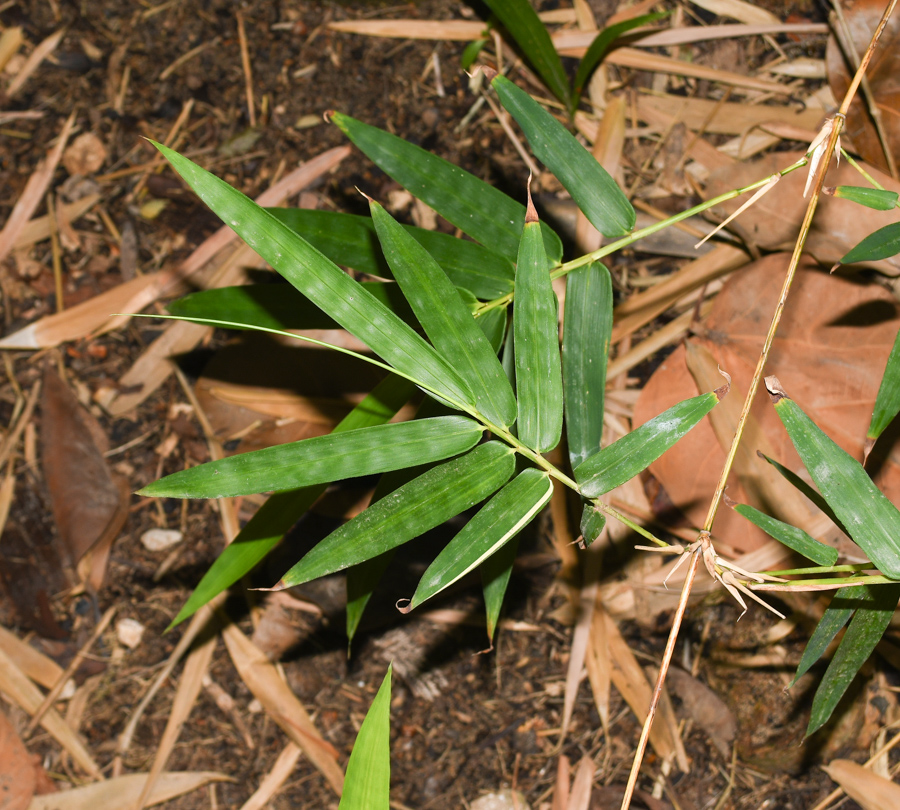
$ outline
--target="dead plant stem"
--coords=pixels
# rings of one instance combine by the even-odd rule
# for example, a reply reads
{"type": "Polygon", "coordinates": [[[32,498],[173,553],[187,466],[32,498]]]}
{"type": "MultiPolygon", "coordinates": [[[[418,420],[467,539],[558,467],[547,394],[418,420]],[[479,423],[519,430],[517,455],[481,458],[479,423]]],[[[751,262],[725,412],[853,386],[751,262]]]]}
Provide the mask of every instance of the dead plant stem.
{"type": "Polygon", "coordinates": [[[710,542],[709,537],[749,414],[786,302],[803,250],[823,186],[828,167],[837,147],[841,130],[848,110],[867,68],[879,39],[898,1],[889,1],[838,111],[835,115],[817,172],[817,177],[786,274],[782,288],[736,428],[734,435],[699,538],[703,542],[694,550],[664,654],[647,717],[644,723],[621,806],[622,810],[629,810],[650,731],[679,632],[704,545],[710,542]]]}

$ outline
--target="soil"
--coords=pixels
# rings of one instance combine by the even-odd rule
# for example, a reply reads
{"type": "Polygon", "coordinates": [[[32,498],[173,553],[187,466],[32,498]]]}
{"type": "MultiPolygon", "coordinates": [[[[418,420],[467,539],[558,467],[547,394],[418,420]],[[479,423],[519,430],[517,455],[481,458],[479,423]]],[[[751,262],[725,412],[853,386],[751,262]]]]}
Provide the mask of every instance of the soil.
{"type": "MultiPolygon", "coordinates": [[[[154,158],[144,136],[162,140],[189,98],[196,101],[180,148],[251,197],[268,187],[275,175],[346,141],[322,116],[329,107],[390,130],[505,188],[519,188],[525,171],[500,127],[482,118],[460,134],[454,129],[473,104],[466,76],[457,69],[463,44],[374,39],[333,33],[323,26],[332,20],[411,15],[426,19],[461,15],[457,5],[434,1],[393,7],[369,3],[247,1],[241,5],[250,47],[257,109],[263,112],[251,147],[235,155],[222,151],[250,128],[233,3],[222,0],[131,4],[118,0],[10,2],[0,10],[2,26],[21,25],[32,43],[63,27],[67,33],[53,60],[42,65],[10,108],[41,110],[43,118],[7,125],[0,132],[0,218],[5,219],[66,117],[75,110],[79,129],[95,133],[110,151],[102,171],[108,175],[154,158]],[[435,53],[442,64],[443,96],[424,70],[435,53]],[[171,71],[177,58],[200,46],[206,48],[171,71]],[[125,68],[131,73],[121,104],[117,104],[125,68]]],[[[300,592],[324,610],[321,618],[291,613],[298,637],[282,661],[286,678],[328,740],[345,757],[390,659],[397,673],[392,704],[392,798],[398,808],[464,807],[484,792],[514,786],[537,809],[550,800],[560,753],[575,763],[586,753],[596,762],[594,808],[617,807],[640,725],[614,689],[608,728],[603,729],[586,681],[580,688],[568,734],[560,751],[557,739],[573,628],[559,621],[566,598],[552,553],[550,517],[535,525],[523,566],[515,572],[505,615],[519,623],[501,631],[490,653],[479,622],[449,626],[423,617],[400,617],[392,607],[429,558],[432,537],[415,544],[375,602],[348,659],[339,580],[300,592]]],[[[14,629],[65,664],[91,631],[98,614],[112,605],[147,628],[140,646],[129,652],[104,635],[79,679],[96,678],[80,729],[97,761],[109,766],[126,719],[179,639],[182,628],[164,631],[223,545],[214,503],[135,500],[113,550],[105,585],[96,596],[64,597],[57,572],[64,568],[40,471],[34,467],[20,476],[4,540],[0,624],[14,629]],[[181,528],[186,538],[167,573],[156,577],[161,560],[139,542],[146,529],[181,528]]],[[[817,765],[837,755],[864,755],[876,731],[884,677],[871,679],[869,700],[851,701],[835,729],[803,744],[811,684],[783,691],[809,632],[798,626],[773,649],[760,641],[777,620],[754,608],[737,624],[738,608],[717,598],[691,609],[684,633],[684,664],[721,695],[738,721],[735,759],[723,755],[675,696],[691,771],[660,778],[661,799],[646,798],[648,808],[764,807],[797,810],[810,807],[834,787],[817,765]]],[[[247,737],[203,690],[167,766],[169,770],[221,770],[235,779],[170,802],[171,808],[239,807],[256,788],[285,745],[285,735],[259,710],[219,644],[209,676],[235,700],[247,737]]],[[[133,230],[141,272],[175,265],[219,225],[216,219],[166,171],[149,179],[151,198],[169,202],[155,219],[131,196],[138,173],[101,180],[102,207],[121,233],[133,230]]],[[[131,490],[209,456],[202,432],[193,419],[173,417],[172,407],[187,400],[172,377],[129,418],[114,419],[92,406],[112,448],[128,447],[110,459],[131,490]],[[174,434],[175,450],[161,462],[158,446],[174,434]]],[[[28,391],[48,364],[62,365],[87,404],[97,390],[114,385],[161,328],[159,322],[141,321],[105,336],[65,346],[60,352],[8,355],[8,377],[0,391],[0,416],[10,422],[18,388],[28,391]]],[[[83,244],[67,253],[64,301],[69,307],[121,282],[130,270],[97,213],[82,223],[83,244]]],[[[2,270],[4,331],[9,332],[56,310],[49,246],[28,274],[11,262],[2,270]]],[[[398,187],[356,151],[313,190],[321,207],[359,213],[366,209],[357,187],[382,200],[398,187]]],[[[126,772],[148,769],[168,716],[180,667],[151,705],[123,762],[126,772]]],[[[337,800],[317,771],[302,758],[271,807],[336,808],[337,800]]],[[[623,634],[643,665],[657,665],[665,642],[668,614],[647,623],[624,623],[623,634]]],[[[471,582],[438,604],[477,618],[481,611],[478,582],[471,582]]],[[[52,740],[39,732],[28,743],[62,780],[69,769],[52,740]]],[[[209,356],[231,338],[220,335],[181,364],[193,380],[209,356]]],[[[300,527],[303,544],[335,525],[336,517],[318,513],[300,527]]],[[[246,599],[229,602],[230,615],[250,633],[246,599]]],[[[271,584],[285,568],[273,559],[257,575],[258,584],[271,584]]],[[[661,763],[650,753],[641,785],[649,794],[661,763]]],[[[799,4],[772,9],[780,16],[815,12],[799,4]]],[[[345,503],[362,495],[344,491],[345,503]]]]}

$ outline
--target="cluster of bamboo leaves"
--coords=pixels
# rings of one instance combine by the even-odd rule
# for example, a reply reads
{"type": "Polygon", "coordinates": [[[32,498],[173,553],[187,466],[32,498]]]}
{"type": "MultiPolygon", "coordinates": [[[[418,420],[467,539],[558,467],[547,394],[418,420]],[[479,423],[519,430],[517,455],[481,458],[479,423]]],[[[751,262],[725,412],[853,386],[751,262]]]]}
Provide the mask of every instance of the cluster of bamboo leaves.
{"type": "MultiPolygon", "coordinates": [[[[169,306],[174,318],[298,337],[286,330],[342,327],[360,339],[373,353],[357,357],[386,369],[385,379],[327,436],[231,457],[168,476],[140,491],[146,496],[206,498],[273,493],[211,567],[174,621],[176,625],[255,568],[332,482],[381,473],[371,506],[316,545],[276,585],[285,588],[339,571],[347,571],[347,633],[352,639],[366,604],[398,546],[471,509],[479,509],[427,569],[405,609],[410,611],[477,568],[482,572],[489,636],[496,626],[521,532],[550,499],[554,479],[579,493],[584,504],[581,528],[587,545],[600,534],[610,510],[599,498],[646,468],[714,408],[722,389],[680,403],[618,441],[601,449],[606,371],[612,320],[612,290],[608,270],[589,256],[562,265],[562,241],[533,210],[463,170],[403,140],[340,113],[330,119],[381,169],[464,233],[467,239],[399,224],[373,199],[369,217],[299,209],[263,209],[225,183],[163,145],[156,145],[196,193],[288,282],[198,292],[169,306]],[[559,342],[557,303],[550,279],[566,275],[564,334],[559,342]],[[391,419],[419,391],[427,394],[413,421],[393,424],[391,419]],[[568,467],[557,468],[544,455],[565,440],[568,467]],[[357,282],[338,265],[388,281],[357,282]]],[[[809,670],[848,621],[850,625],[816,693],[809,733],[822,726],[885,631],[900,591],[900,513],[875,486],[861,464],[835,445],[774,382],[775,407],[817,488],[771,459],[788,481],[813,499],[867,554],[873,565],[837,566],[836,550],[746,504],[736,509],[815,566],[777,573],[796,576],[796,586],[841,586],[808,645],[796,677],[809,670]]],[[[609,239],[631,234],[635,210],[613,180],[564,126],[517,86],[499,75],[490,82],[501,103],[519,124],[537,158],[558,178],[591,223],[609,239]]],[[[656,18],[656,14],[600,32],[570,87],[545,30],[526,0],[488,0],[489,6],[551,89],[573,112],[588,76],[613,41],[630,28],[656,18]]],[[[871,447],[900,409],[900,336],[884,375],[868,436],[871,447]]],[[[844,257],[846,264],[900,253],[900,223],[872,234],[844,257]]],[[[844,186],[834,194],[877,209],[896,207],[897,195],[882,189],[844,186]]]]}

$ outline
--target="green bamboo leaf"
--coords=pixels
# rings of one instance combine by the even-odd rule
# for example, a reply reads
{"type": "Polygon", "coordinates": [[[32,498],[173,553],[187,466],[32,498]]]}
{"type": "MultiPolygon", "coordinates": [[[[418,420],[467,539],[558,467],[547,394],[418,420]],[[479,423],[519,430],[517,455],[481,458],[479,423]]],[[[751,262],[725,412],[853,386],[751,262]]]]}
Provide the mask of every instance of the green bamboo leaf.
{"type": "Polygon", "coordinates": [[[503,76],[497,76],[491,81],[503,105],[517,121],[527,138],[536,157],[547,166],[571,195],[581,210],[598,231],[609,238],[625,235],[633,229],[636,219],[634,208],[612,178],[589,151],[548,112],[529,95],[503,76]]]}
{"type": "Polygon", "coordinates": [[[580,524],[580,528],[582,535],[582,539],[585,547],[590,547],[600,535],[606,524],[606,516],[592,505],[590,502],[584,503],[580,524]]]}
{"type": "MultiPolygon", "coordinates": [[[[398,137],[339,113],[331,113],[331,119],[357,147],[383,171],[463,232],[493,251],[510,260],[516,260],[519,240],[525,217],[525,207],[499,190],[451,163],[398,137]]],[[[562,258],[562,241],[548,226],[543,225],[542,232],[548,257],[555,264],[562,258]]]]}
{"type": "Polygon", "coordinates": [[[886,259],[900,253],[900,221],[883,227],[868,235],[839,260],[841,264],[848,264],[886,259]]]}
{"type": "Polygon", "coordinates": [[[548,264],[541,239],[536,212],[531,204],[529,192],[529,213],[523,230],[517,265],[513,325],[515,348],[515,374],[519,408],[518,437],[527,446],[541,453],[552,449],[559,443],[563,413],[563,396],[558,335],[558,302],[551,284],[548,264]]]}
{"type": "Polygon", "coordinates": [[[388,551],[437,526],[491,495],[511,477],[516,466],[512,448],[497,442],[483,444],[461,457],[435,467],[397,490],[393,495],[374,504],[324,539],[289,570],[275,587],[280,590],[342,570],[388,551]]]}
{"type": "Polygon", "coordinates": [[[778,414],[814,483],[853,539],[886,577],[900,580],[900,513],[874,484],[860,463],[850,456],[821,431],[784,391],[776,378],[767,376],[766,384],[778,414]]]}
{"type": "Polygon", "coordinates": [[[560,58],[554,46],[547,30],[528,0],[485,0],[486,4],[507,30],[528,62],[533,66],[540,77],[559,100],[568,106],[570,98],[570,90],[567,77],[560,58]]]}
{"type": "Polygon", "coordinates": [[[481,439],[483,427],[469,418],[457,416],[447,416],[408,422],[373,426],[338,434],[334,433],[236,455],[190,468],[167,476],[143,488],[138,493],[146,497],[211,498],[228,497],[271,491],[281,491],[385,472],[420,463],[445,459],[471,449],[481,439]]]}
{"type": "Polygon", "coordinates": [[[506,428],[516,420],[516,400],[495,352],[451,282],[439,265],[418,242],[403,229],[379,203],[370,201],[370,210],[383,251],[395,277],[430,341],[444,359],[458,372],[472,393],[478,412],[491,423],[506,428]]]}
{"type": "Polygon", "coordinates": [[[390,810],[390,717],[392,665],[390,665],[386,675],[369,709],[358,734],[349,759],[339,806],[339,810],[390,810]]]}
{"type": "Polygon", "coordinates": [[[156,147],[207,205],[241,236],[244,241],[293,285],[342,326],[365,343],[388,363],[427,389],[462,407],[473,405],[470,392],[452,368],[420,336],[326,257],[272,215],[223,181],[167,147],[153,142],[156,147]]]}
{"type": "Polygon", "coordinates": [[[880,586],[855,585],[840,589],[836,591],[829,605],[815,629],[802,655],[797,671],[788,687],[793,687],[797,682],[824,654],[828,647],[856,610],[861,607],[870,607],[873,603],[873,591],[880,586]]]}
{"type": "Polygon", "coordinates": [[[900,332],[898,332],[893,346],[881,381],[867,435],[866,456],[871,447],[900,411],[900,332]]]}
{"type": "Polygon", "coordinates": [[[487,338],[491,346],[495,353],[499,352],[502,345],[507,326],[507,307],[489,309],[477,319],[477,323],[487,338]]]}
{"type": "Polygon", "coordinates": [[[733,509],[778,541],[819,565],[826,566],[834,566],[839,556],[837,549],[820,542],[801,529],[774,518],[748,505],[736,504],[733,509]]]}
{"type": "MultiPolygon", "coordinates": [[[[340,329],[339,324],[321,310],[292,285],[283,283],[264,283],[232,287],[217,288],[195,292],[166,305],[172,315],[195,319],[219,319],[243,324],[250,328],[281,329],[340,329]]],[[[419,325],[399,286],[392,282],[362,282],[361,286],[405,322],[414,328],[419,325]]]]}
{"type": "MultiPolygon", "coordinates": [[[[267,210],[337,264],[351,267],[357,271],[384,278],[391,278],[391,271],[380,251],[372,218],[338,212],[303,209],[269,208],[267,210]]],[[[455,285],[469,289],[480,298],[490,300],[509,293],[513,289],[514,266],[512,261],[477,243],[437,231],[405,225],[401,226],[434,257],[455,285]]]]}
{"type": "Polygon", "coordinates": [[[606,267],[598,262],[572,271],[567,277],[562,354],[566,431],[570,462],[573,469],[600,449],[602,434],[606,378],[613,313],[612,287],[610,275],[606,267]]]}
{"type": "Polygon", "coordinates": [[[900,585],[873,585],[872,592],[873,606],[858,608],[814,696],[807,736],[811,735],[826,723],[857,673],[874,650],[889,625],[900,598],[900,585]]]}
{"type": "Polygon", "coordinates": [[[625,33],[635,28],[652,23],[669,15],[669,11],[638,16],[609,26],[598,33],[579,63],[573,86],[572,98],[570,106],[572,116],[578,106],[579,101],[590,76],[615,41],[625,33]]]}
{"type": "Polygon", "coordinates": [[[724,386],[715,391],[682,401],[587,459],[573,471],[583,496],[590,498],[595,498],[613,489],[641,472],[694,427],[717,403],[727,393],[728,387],[724,386]]]}
{"type": "Polygon", "coordinates": [[[769,463],[795,488],[811,501],[821,511],[842,531],[849,537],[849,533],[820,493],[795,473],[778,462],[757,450],[757,455],[769,463]]]}
{"type": "MultiPolygon", "coordinates": [[[[169,627],[171,629],[251,571],[271,550],[326,489],[326,485],[322,484],[274,494],[269,497],[240,532],[232,543],[225,548],[209,569],[169,627]]],[[[388,422],[413,395],[416,389],[408,380],[390,374],[334,428],[333,435],[388,422]]]]}
{"type": "Polygon", "coordinates": [[[833,192],[833,196],[846,199],[869,208],[877,210],[890,210],[897,207],[898,193],[884,189],[850,186],[836,186],[833,192]]]}
{"type": "Polygon", "coordinates": [[[493,640],[517,553],[520,540],[518,536],[500,548],[494,555],[485,560],[480,569],[486,612],[486,628],[489,641],[493,646],[493,640]]]}
{"type": "Polygon", "coordinates": [[[460,58],[460,65],[461,69],[468,72],[471,66],[477,58],[482,49],[488,44],[489,40],[485,38],[482,38],[471,42],[466,45],[460,58]]]}
{"type": "Polygon", "coordinates": [[[524,471],[504,487],[475,515],[434,560],[423,575],[409,604],[403,611],[408,612],[451,585],[487,560],[521,531],[539,512],[552,495],[552,484],[547,473],[532,468],[524,471]]]}

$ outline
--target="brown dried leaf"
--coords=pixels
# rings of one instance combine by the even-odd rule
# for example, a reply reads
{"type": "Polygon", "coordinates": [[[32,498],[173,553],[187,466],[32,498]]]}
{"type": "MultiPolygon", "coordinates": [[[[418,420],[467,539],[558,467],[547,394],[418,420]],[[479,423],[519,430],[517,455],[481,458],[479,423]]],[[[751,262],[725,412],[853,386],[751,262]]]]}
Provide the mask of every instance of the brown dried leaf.
{"type": "Polygon", "coordinates": [[[708,736],[724,759],[731,759],[731,747],[737,733],[737,722],[729,707],[714,691],[684,670],[673,667],[668,670],[667,681],[671,691],[681,702],[685,711],[708,736]]]}
{"type": "MultiPolygon", "coordinates": [[[[900,120],[896,112],[900,107],[900,20],[894,14],[888,22],[866,72],[875,102],[880,111],[888,146],[895,162],[900,162],[900,120]]],[[[883,170],[887,170],[889,165],[862,93],[857,93],[849,109],[844,130],[861,156],[883,170]]],[[[884,11],[883,0],[855,0],[843,11],[857,59],[863,54],[884,11]]],[[[826,65],[829,83],[836,99],[841,99],[847,91],[858,61],[849,66],[837,38],[833,34],[829,37],[826,52],[826,65]]]]}
{"type": "Polygon", "coordinates": [[[24,810],[28,807],[35,789],[35,775],[30,756],[18,734],[4,713],[0,711],[0,810],[24,810]]]}
{"type": "MultiPolygon", "coordinates": [[[[831,275],[807,260],[799,268],[767,368],[789,386],[792,396],[820,427],[851,455],[861,459],[865,433],[880,379],[898,327],[897,307],[890,294],[878,286],[831,275]]],[[[732,377],[735,389],[746,392],[779,292],[789,256],[776,253],[748,266],[725,284],[704,324],[705,338],[695,338],[732,377]]],[[[707,418],[650,467],[673,503],[695,526],[702,525],[725,455],[707,418]]],[[[699,393],[688,370],[683,346],[666,358],[645,386],[635,408],[635,425],[639,425],[679,401],[699,393]]],[[[803,467],[766,396],[757,396],[751,414],[772,447],[776,459],[799,473],[803,467]]],[[[731,510],[719,509],[715,530],[716,538],[740,552],[759,548],[766,540],[760,531],[731,510]]],[[[893,501],[900,499],[900,458],[896,449],[870,466],[876,481],[893,501]]],[[[731,476],[728,493],[735,501],[745,502],[746,494],[735,476],[731,476]]],[[[852,554],[855,548],[844,539],[838,547],[852,554]]],[[[817,535],[821,540],[838,539],[839,531],[830,536],[817,535]]]]}
{"type": "Polygon", "coordinates": [[[900,806],[900,786],[849,760],[834,760],[827,766],[823,766],[823,770],[855,801],[865,810],[894,810],[900,806]]]}
{"type": "Polygon", "coordinates": [[[86,175],[96,173],[103,165],[107,157],[107,149],[98,136],[90,132],[85,132],[75,138],[65,151],[62,158],[63,164],[70,175],[86,175]]]}
{"type": "Polygon", "coordinates": [[[103,456],[105,439],[99,426],[55,371],[48,367],[44,374],[41,435],[41,461],[63,552],[70,565],[76,565],[91,551],[94,557],[83,573],[95,589],[101,585],[109,548],[127,514],[127,494],[115,480],[103,456]]]}

